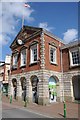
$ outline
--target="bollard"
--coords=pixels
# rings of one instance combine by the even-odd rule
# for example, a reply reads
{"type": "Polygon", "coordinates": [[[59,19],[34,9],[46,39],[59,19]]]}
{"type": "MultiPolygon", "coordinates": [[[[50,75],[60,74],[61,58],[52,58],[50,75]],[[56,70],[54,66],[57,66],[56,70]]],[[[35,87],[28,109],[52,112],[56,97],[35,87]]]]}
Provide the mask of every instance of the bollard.
{"type": "Polygon", "coordinates": [[[27,107],[27,100],[25,100],[24,108],[25,107],[27,107]]]}
{"type": "Polygon", "coordinates": [[[64,100],[64,118],[66,118],[66,104],[64,100]]]}
{"type": "Polygon", "coordinates": [[[2,97],[0,93],[0,101],[2,101],[2,97]]]}
{"type": "Polygon", "coordinates": [[[25,100],[24,107],[27,107],[28,103],[28,99],[26,98],[25,100]]]}
{"type": "Polygon", "coordinates": [[[12,103],[12,94],[10,97],[10,103],[12,103]]]}

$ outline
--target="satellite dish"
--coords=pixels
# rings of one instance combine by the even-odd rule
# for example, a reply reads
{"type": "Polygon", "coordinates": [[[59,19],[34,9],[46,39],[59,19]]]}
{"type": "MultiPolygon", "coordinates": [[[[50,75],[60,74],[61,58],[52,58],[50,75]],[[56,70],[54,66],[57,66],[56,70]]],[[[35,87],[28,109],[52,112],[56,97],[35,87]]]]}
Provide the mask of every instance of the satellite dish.
{"type": "Polygon", "coordinates": [[[17,41],[18,45],[22,45],[23,43],[23,41],[21,39],[17,39],[17,41]]]}

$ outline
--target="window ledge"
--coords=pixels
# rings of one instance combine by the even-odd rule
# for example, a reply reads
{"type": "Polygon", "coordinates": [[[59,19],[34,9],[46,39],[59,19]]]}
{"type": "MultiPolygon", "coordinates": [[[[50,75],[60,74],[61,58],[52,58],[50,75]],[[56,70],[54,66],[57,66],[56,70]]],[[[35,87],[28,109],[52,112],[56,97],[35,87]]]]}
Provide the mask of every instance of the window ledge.
{"type": "Polygon", "coordinates": [[[70,68],[73,68],[80,67],[80,64],[76,65],[71,65],[70,68]]]}
{"type": "Polygon", "coordinates": [[[15,66],[13,65],[11,70],[17,70],[17,66],[15,66]]]}
{"type": "Polygon", "coordinates": [[[29,66],[37,65],[38,63],[38,61],[32,63],[30,63],[29,66]]]}
{"type": "Polygon", "coordinates": [[[22,68],[26,67],[26,63],[25,65],[21,65],[20,68],[22,68]]]}
{"type": "Polygon", "coordinates": [[[56,63],[50,62],[50,64],[57,66],[59,65],[56,63]]]}

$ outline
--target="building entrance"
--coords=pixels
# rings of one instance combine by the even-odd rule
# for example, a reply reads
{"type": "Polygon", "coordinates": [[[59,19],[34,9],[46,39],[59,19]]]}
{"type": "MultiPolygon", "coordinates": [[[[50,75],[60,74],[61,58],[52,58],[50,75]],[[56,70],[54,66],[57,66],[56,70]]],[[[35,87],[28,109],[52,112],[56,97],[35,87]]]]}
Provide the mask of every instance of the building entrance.
{"type": "Polygon", "coordinates": [[[31,77],[32,90],[32,100],[33,102],[38,104],[38,96],[39,98],[38,93],[38,81],[39,83],[38,77],[34,75],[34,76],[31,77]]]}
{"type": "Polygon", "coordinates": [[[26,101],[27,94],[26,87],[26,78],[25,77],[21,77],[20,81],[21,81],[22,93],[22,100],[25,101],[26,101]]]}
{"type": "Polygon", "coordinates": [[[72,79],[73,87],[73,92],[75,100],[80,100],[80,75],[76,76],[75,75],[72,79]]]}
{"type": "Polygon", "coordinates": [[[15,78],[13,79],[12,80],[14,91],[14,99],[16,99],[17,95],[17,80],[15,78]]]}
{"type": "Polygon", "coordinates": [[[56,86],[56,80],[53,76],[49,78],[49,87],[48,85],[49,89],[49,99],[50,103],[55,102],[56,102],[57,93],[56,86]]]}

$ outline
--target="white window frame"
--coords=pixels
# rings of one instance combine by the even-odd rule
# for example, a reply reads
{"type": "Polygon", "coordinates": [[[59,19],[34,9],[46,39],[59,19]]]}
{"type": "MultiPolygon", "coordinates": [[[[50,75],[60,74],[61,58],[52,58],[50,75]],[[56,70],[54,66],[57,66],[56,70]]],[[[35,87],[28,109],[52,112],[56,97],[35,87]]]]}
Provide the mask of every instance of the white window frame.
{"type": "Polygon", "coordinates": [[[37,43],[35,44],[30,46],[30,64],[35,63],[38,61],[38,44],[37,43]],[[32,53],[35,48],[36,46],[37,48],[37,60],[35,62],[34,59],[33,53],[32,53]]]}
{"type": "Polygon", "coordinates": [[[21,68],[22,66],[26,66],[27,61],[26,57],[27,59],[27,49],[23,49],[22,51],[21,49],[20,60],[20,64],[21,68]],[[23,58],[23,53],[25,50],[25,65],[22,60],[23,60],[22,56],[23,58]]]}
{"type": "Polygon", "coordinates": [[[17,67],[18,61],[17,61],[16,65],[15,63],[15,59],[18,59],[18,55],[16,52],[13,56],[13,66],[17,67]],[[15,58],[16,56],[17,58],[15,58]]]}
{"type": "Polygon", "coordinates": [[[57,48],[55,46],[49,45],[49,55],[50,63],[55,64],[56,66],[57,62],[57,48]],[[51,49],[55,49],[55,61],[51,61],[51,49]]]}
{"type": "MultiPolygon", "coordinates": [[[[80,50],[79,50],[80,48],[78,47],[74,48],[71,48],[69,51],[69,55],[70,63],[70,67],[76,66],[80,65],[80,64],[73,64],[72,53],[73,52],[79,51],[79,54],[80,54],[80,50]]],[[[80,55],[79,56],[80,59],[80,55]]]]}

